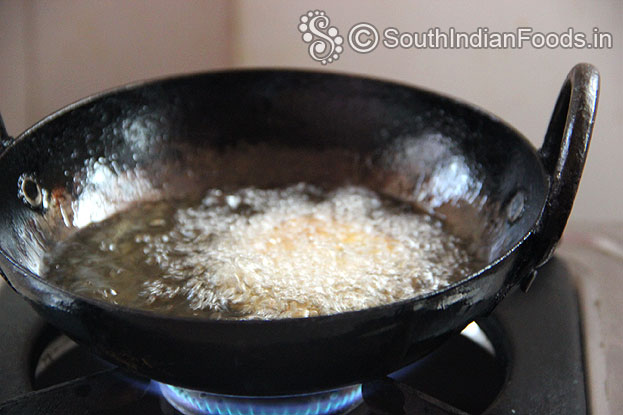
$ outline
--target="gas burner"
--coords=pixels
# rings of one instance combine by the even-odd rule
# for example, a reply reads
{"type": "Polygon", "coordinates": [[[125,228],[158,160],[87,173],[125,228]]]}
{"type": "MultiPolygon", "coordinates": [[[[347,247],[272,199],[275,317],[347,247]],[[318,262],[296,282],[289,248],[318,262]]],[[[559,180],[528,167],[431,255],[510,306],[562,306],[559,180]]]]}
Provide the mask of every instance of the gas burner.
{"type": "Polygon", "coordinates": [[[335,390],[290,397],[235,397],[188,390],[160,383],[130,374],[99,359],[87,349],[77,345],[41,320],[25,301],[9,289],[0,289],[0,332],[8,334],[0,338],[0,414],[25,414],[68,415],[89,413],[123,415],[157,414],[292,415],[336,414],[365,415],[384,413],[454,415],[540,414],[544,413],[578,415],[587,413],[580,321],[576,290],[565,262],[554,259],[539,274],[528,294],[517,293],[504,300],[490,316],[480,319],[424,358],[386,377],[335,390]]]}
{"type": "Polygon", "coordinates": [[[343,388],[307,394],[267,397],[249,397],[214,394],[158,383],[159,388],[167,401],[176,409],[183,414],[188,415],[331,415],[345,413],[361,403],[362,399],[361,392],[361,385],[350,386],[343,388]]]}

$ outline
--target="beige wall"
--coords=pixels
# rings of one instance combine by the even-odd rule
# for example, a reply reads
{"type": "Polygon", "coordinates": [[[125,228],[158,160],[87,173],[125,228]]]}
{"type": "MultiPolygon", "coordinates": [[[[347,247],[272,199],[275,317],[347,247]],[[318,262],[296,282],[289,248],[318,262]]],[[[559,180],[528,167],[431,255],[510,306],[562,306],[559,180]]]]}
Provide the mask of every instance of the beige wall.
{"type": "Polygon", "coordinates": [[[562,32],[570,27],[590,33],[594,26],[613,33],[615,49],[609,50],[386,50],[379,48],[369,54],[361,56],[347,49],[336,63],[328,65],[326,69],[359,73],[399,80],[442,92],[474,103],[500,116],[525,134],[536,147],[540,145],[560,86],[569,69],[577,62],[591,62],[600,69],[603,82],[594,136],[572,219],[623,220],[623,48],[623,0],[580,1],[558,0],[497,1],[481,0],[458,1],[399,1],[385,2],[370,0],[295,2],[276,0],[261,1],[240,0],[237,9],[236,63],[246,66],[295,66],[325,69],[310,59],[296,27],[300,15],[311,9],[323,9],[343,36],[353,24],[363,21],[373,23],[380,28],[394,26],[404,31],[422,31],[437,26],[443,29],[453,25],[457,30],[470,32],[481,26],[487,26],[492,31],[509,31],[522,26],[532,26],[537,30],[562,32]]]}
{"type": "Polygon", "coordinates": [[[10,133],[16,134],[54,110],[89,94],[133,81],[175,73],[199,71],[230,66],[232,62],[231,7],[226,1],[173,1],[169,0],[109,1],[77,1],[63,0],[41,1],[0,0],[0,109],[10,133]]]}
{"type": "Polygon", "coordinates": [[[328,1],[249,0],[227,1],[74,1],[60,0],[41,2],[5,0],[0,5],[0,107],[10,133],[16,134],[51,111],[88,94],[130,81],[174,73],[235,66],[291,66],[361,73],[419,85],[470,101],[495,113],[519,129],[536,145],[540,145],[558,89],[568,70],[578,61],[592,62],[600,69],[603,79],[599,115],[587,165],[572,219],[623,220],[623,142],[621,133],[623,125],[623,54],[620,44],[623,40],[623,2],[616,0],[497,1],[403,1],[385,2],[368,0],[328,1]],[[310,59],[296,27],[300,15],[310,9],[324,9],[343,35],[355,22],[368,21],[379,27],[395,26],[406,31],[422,31],[434,26],[471,31],[482,25],[498,31],[508,31],[520,26],[531,26],[540,31],[563,31],[570,27],[590,33],[594,26],[613,33],[616,48],[609,50],[384,50],[380,48],[368,55],[359,55],[347,49],[336,63],[323,67],[310,59]]]}

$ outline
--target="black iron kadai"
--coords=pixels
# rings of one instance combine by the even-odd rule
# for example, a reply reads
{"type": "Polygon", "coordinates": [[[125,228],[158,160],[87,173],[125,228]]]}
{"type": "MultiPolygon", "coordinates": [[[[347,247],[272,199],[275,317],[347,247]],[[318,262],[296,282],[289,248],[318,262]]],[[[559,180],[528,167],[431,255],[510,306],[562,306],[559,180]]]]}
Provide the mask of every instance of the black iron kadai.
{"type": "Polygon", "coordinates": [[[336,74],[281,70],[247,70],[199,74],[131,85],[84,99],[49,116],[13,140],[1,127],[0,184],[0,265],[4,279],[46,319],[81,344],[119,366],[164,383],[216,393],[253,396],[305,393],[355,384],[384,375],[422,357],[478,317],[490,313],[514,286],[528,287],[536,271],[550,257],[569,216],[585,160],[594,121],[599,83],[597,70],[586,63],[575,66],[562,86],[541,150],[536,151],[522,135],[497,118],[477,108],[434,93],[394,83],[336,74]],[[132,202],[182,196],[214,187],[285,186],[299,181],[327,187],[353,183],[419,205],[444,217],[461,234],[478,240],[489,264],[468,278],[435,293],[365,310],[309,318],[239,321],[178,318],[108,304],[59,289],[37,274],[44,253],[74,230],[119,211],[132,202]]]}

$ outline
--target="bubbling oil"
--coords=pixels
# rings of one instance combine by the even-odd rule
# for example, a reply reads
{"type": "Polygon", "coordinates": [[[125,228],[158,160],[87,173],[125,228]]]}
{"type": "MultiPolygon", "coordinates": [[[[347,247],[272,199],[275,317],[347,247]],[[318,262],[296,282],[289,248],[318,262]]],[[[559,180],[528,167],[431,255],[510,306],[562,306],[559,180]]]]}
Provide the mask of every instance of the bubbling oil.
{"type": "Polygon", "coordinates": [[[47,279],[71,292],[130,307],[180,316],[237,319],[271,319],[325,315],[383,305],[441,289],[473,272],[481,265],[470,252],[468,243],[451,234],[440,220],[414,209],[411,205],[388,198],[361,187],[349,186],[327,191],[305,183],[279,189],[246,188],[228,192],[218,189],[209,190],[201,201],[166,201],[143,203],[78,231],[70,238],[57,246],[45,260],[45,275],[47,279]]]}

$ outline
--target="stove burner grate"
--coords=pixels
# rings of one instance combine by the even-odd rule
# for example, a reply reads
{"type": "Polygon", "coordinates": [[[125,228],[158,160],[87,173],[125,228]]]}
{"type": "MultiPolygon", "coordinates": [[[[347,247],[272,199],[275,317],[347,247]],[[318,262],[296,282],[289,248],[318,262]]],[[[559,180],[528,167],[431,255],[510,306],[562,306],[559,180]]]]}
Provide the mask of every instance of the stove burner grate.
{"type": "MultiPolygon", "coordinates": [[[[23,299],[9,289],[0,289],[0,332],[8,334],[0,338],[0,414],[79,415],[89,413],[103,415],[176,414],[194,412],[233,415],[245,413],[261,415],[265,413],[294,414],[347,413],[351,415],[368,415],[384,413],[463,415],[532,414],[586,414],[587,410],[581,329],[581,315],[578,305],[576,288],[567,265],[554,257],[540,272],[528,294],[512,294],[489,316],[468,327],[461,336],[454,336],[428,356],[384,378],[368,381],[356,390],[356,397],[352,401],[336,399],[327,401],[303,409],[289,404],[285,408],[248,411],[245,407],[224,406],[221,399],[199,408],[187,411],[173,407],[162,395],[160,386],[153,381],[126,372],[101,361],[87,349],[72,344],[68,338],[60,339],[58,331],[43,322],[23,299]]],[[[260,398],[263,403],[271,403],[271,398],[260,398]]],[[[171,394],[177,390],[168,388],[171,394]]]]}

